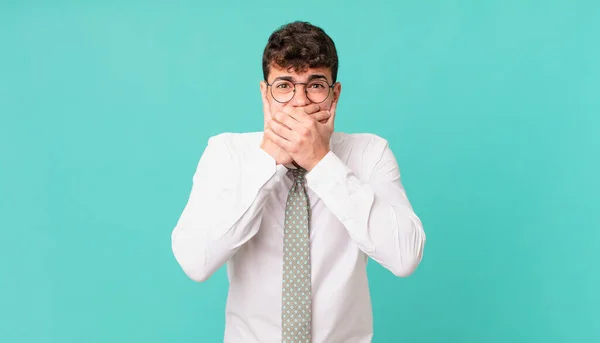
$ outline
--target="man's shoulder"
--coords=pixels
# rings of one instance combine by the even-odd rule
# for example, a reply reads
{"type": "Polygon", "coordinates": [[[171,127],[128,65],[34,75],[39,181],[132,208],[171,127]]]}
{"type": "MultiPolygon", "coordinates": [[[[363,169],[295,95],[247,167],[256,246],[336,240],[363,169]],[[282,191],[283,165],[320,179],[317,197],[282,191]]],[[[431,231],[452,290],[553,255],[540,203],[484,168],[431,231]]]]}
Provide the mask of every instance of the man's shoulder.
{"type": "Polygon", "coordinates": [[[385,138],[381,136],[374,133],[364,132],[357,133],[353,133],[337,132],[337,131],[332,134],[335,136],[339,139],[349,139],[355,141],[380,141],[384,140],[385,142],[385,138]]]}
{"type": "Polygon", "coordinates": [[[250,148],[258,146],[262,138],[263,132],[243,132],[239,133],[233,132],[224,132],[209,137],[208,144],[212,144],[225,145],[236,150],[241,150],[250,148]]]}
{"type": "MultiPolygon", "coordinates": [[[[358,150],[362,149],[377,150],[383,149],[388,143],[387,139],[377,134],[367,132],[359,133],[348,133],[335,131],[332,135],[330,143],[334,151],[340,148],[343,149],[352,147],[352,150],[358,150]]],[[[208,143],[212,145],[216,145],[227,146],[228,148],[238,152],[250,149],[254,149],[259,146],[263,136],[263,131],[256,132],[225,132],[214,135],[209,138],[208,143]]]]}
{"type": "Polygon", "coordinates": [[[360,147],[365,149],[370,148],[384,148],[388,143],[387,139],[379,135],[372,133],[365,132],[361,133],[354,133],[334,132],[332,139],[332,145],[340,147],[346,147],[350,146],[353,148],[360,147]]]}

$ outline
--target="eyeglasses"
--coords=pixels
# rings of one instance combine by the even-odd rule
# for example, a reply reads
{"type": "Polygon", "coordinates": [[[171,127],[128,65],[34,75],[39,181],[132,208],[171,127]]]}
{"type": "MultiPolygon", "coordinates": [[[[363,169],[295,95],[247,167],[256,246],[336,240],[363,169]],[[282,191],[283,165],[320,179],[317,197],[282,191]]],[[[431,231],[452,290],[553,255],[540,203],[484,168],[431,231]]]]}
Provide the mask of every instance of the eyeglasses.
{"type": "Polygon", "coordinates": [[[329,85],[327,81],[319,79],[307,83],[297,82],[296,83],[286,80],[277,80],[271,84],[267,83],[268,86],[271,86],[271,94],[274,99],[275,100],[280,103],[286,103],[293,99],[296,91],[296,85],[305,85],[305,93],[307,98],[314,103],[320,103],[325,101],[329,97],[330,91],[333,87],[333,85],[329,85]]]}

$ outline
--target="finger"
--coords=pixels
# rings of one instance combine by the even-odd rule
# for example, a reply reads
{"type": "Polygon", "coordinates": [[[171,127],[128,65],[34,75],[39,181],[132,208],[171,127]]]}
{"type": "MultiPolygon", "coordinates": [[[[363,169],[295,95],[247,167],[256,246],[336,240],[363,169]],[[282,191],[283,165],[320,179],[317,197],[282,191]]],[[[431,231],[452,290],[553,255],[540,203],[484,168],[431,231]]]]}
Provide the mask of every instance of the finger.
{"type": "Polygon", "coordinates": [[[277,121],[276,120],[272,120],[269,124],[270,129],[279,136],[287,140],[291,140],[293,135],[293,131],[289,128],[283,125],[277,121]]]}
{"type": "Polygon", "coordinates": [[[331,112],[329,111],[319,111],[319,112],[312,114],[312,116],[316,121],[323,122],[327,122],[327,121],[331,115],[331,112]]]}
{"type": "Polygon", "coordinates": [[[284,125],[290,129],[295,129],[299,124],[299,122],[286,113],[282,112],[277,112],[273,114],[273,119],[284,125]]]}
{"type": "Polygon", "coordinates": [[[313,114],[321,110],[321,108],[319,104],[311,104],[301,108],[307,114],[313,114]]]}
{"type": "Polygon", "coordinates": [[[337,101],[334,101],[331,106],[329,112],[330,110],[331,115],[325,124],[327,127],[333,131],[334,127],[334,122],[336,113],[337,105],[337,101]]]}
{"type": "Polygon", "coordinates": [[[302,110],[302,108],[294,107],[288,108],[290,107],[284,107],[283,112],[287,114],[293,118],[294,119],[300,122],[305,122],[310,121],[313,119],[311,117],[302,110]]]}
{"type": "Polygon", "coordinates": [[[285,150],[286,151],[290,151],[292,147],[292,143],[289,141],[283,138],[276,133],[272,130],[266,130],[265,133],[270,140],[278,146],[285,150]]]}
{"type": "Polygon", "coordinates": [[[265,114],[269,114],[269,118],[270,116],[270,106],[268,102],[268,101],[265,96],[262,96],[263,111],[265,114]]]}

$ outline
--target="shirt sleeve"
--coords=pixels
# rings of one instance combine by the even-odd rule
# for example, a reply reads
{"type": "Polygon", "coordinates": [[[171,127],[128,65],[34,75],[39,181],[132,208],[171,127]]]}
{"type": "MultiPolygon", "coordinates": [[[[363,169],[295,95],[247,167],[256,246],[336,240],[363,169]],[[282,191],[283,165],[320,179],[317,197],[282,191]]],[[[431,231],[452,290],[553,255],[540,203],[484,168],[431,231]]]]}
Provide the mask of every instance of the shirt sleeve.
{"type": "Polygon", "coordinates": [[[232,257],[238,249],[258,232],[262,216],[262,209],[273,187],[285,176],[286,168],[276,164],[274,159],[259,147],[254,148],[234,149],[228,136],[224,134],[210,138],[193,175],[191,191],[186,204],[171,234],[171,243],[174,256],[185,273],[195,281],[205,281],[232,257]]]}
{"type": "MultiPolygon", "coordinates": [[[[408,276],[416,269],[422,258],[426,237],[420,220],[413,210],[400,179],[400,172],[395,158],[386,141],[380,138],[384,149],[367,149],[362,154],[373,161],[371,170],[364,179],[359,179],[353,171],[346,166],[342,160],[331,151],[306,175],[307,184],[322,200],[329,209],[343,224],[351,237],[363,252],[397,276],[408,276]]],[[[364,164],[369,165],[367,160],[364,164]]]]}

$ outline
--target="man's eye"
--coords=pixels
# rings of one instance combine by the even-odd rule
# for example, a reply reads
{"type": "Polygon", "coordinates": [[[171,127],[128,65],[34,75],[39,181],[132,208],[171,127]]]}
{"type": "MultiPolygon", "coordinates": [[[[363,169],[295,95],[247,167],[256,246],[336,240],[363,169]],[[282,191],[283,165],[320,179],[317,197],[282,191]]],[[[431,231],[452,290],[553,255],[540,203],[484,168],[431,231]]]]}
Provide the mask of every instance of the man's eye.
{"type": "Polygon", "coordinates": [[[289,85],[284,83],[283,84],[279,84],[275,87],[278,88],[283,88],[281,89],[289,88],[289,85]]]}
{"type": "Polygon", "coordinates": [[[311,84],[310,83],[309,88],[319,89],[322,89],[326,87],[321,83],[313,83],[315,84],[311,84]]]}

